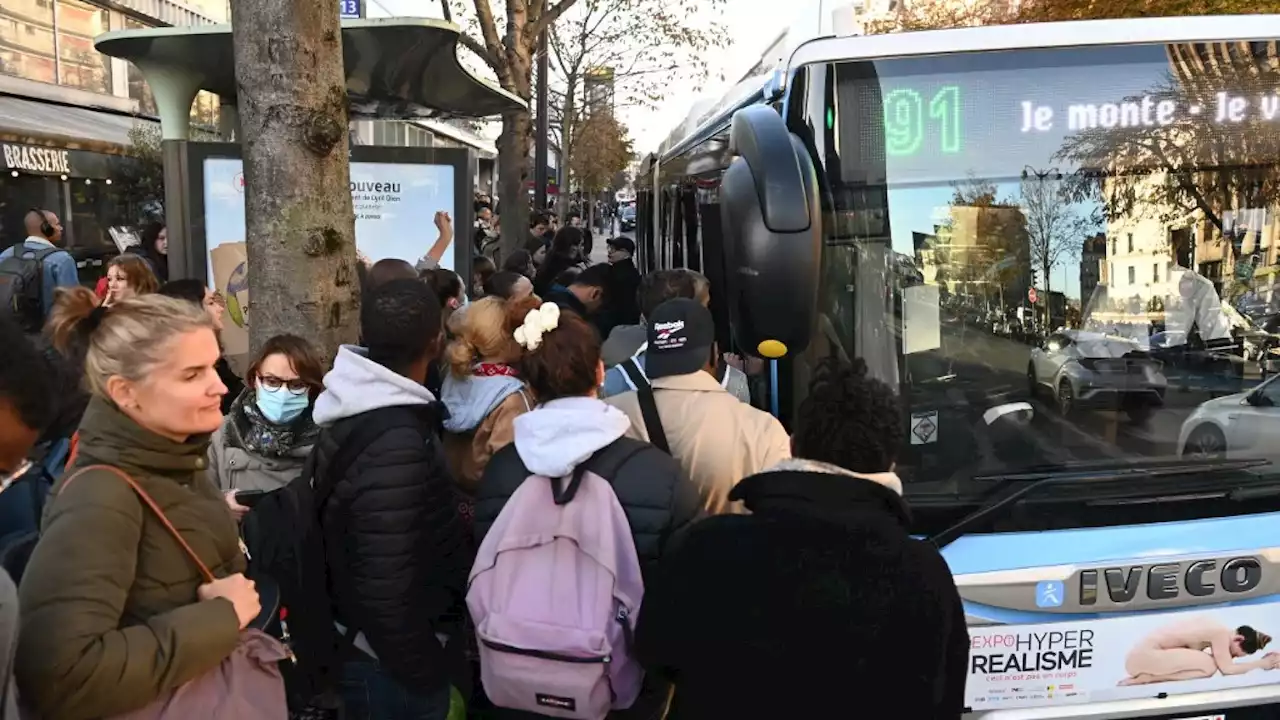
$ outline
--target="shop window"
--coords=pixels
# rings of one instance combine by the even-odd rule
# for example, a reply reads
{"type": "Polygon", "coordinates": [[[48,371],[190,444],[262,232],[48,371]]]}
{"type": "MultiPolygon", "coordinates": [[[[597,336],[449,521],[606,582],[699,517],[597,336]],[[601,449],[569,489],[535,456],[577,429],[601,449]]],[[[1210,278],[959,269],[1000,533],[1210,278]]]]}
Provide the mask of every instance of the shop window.
{"type": "Polygon", "coordinates": [[[51,83],[57,82],[53,32],[54,22],[53,12],[48,2],[41,3],[37,0],[4,0],[0,5],[0,74],[15,76],[30,80],[51,83]]]}
{"type": "Polygon", "coordinates": [[[93,44],[94,38],[109,30],[109,11],[77,0],[58,0],[56,21],[60,60],[60,84],[103,94],[111,94],[112,86],[110,57],[97,52],[93,44]]]}

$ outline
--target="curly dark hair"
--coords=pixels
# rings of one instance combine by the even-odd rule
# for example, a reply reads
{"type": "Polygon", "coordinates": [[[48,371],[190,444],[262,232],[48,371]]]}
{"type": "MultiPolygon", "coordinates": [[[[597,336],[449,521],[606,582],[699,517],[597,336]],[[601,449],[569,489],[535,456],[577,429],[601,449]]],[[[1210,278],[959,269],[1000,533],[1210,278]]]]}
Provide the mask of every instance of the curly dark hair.
{"type": "Polygon", "coordinates": [[[8,403],[12,407],[21,423],[32,430],[43,431],[52,419],[56,401],[50,379],[51,368],[45,356],[22,331],[17,325],[7,319],[0,318],[0,402],[8,403]]]}
{"type": "Polygon", "coordinates": [[[890,471],[895,464],[904,436],[902,406],[896,393],[884,382],[867,376],[867,365],[858,357],[851,364],[832,357],[819,361],[806,397],[799,406],[793,438],[793,451],[797,457],[833,464],[854,472],[871,473],[890,471]]]}
{"type": "Polygon", "coordinates": [[[442,316],[441,305],[432,289],[417,279],[395,279],[387,282],[368,291],[362,301],[361,314],[361,336],[369,354],[369,359],[401,374],[417,361],[434,357],[438,350],[442,334],[442,316]]]}

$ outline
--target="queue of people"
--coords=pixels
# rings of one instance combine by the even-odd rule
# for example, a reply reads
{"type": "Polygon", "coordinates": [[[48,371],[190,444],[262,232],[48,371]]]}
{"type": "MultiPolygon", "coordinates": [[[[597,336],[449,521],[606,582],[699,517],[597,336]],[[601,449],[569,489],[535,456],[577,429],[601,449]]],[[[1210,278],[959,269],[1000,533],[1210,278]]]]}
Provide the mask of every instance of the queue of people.
{"type": "MultiPolygon", "coordinates": [[[[631,298],[608,265],[555,269],[581,252],[581,232],[570,225],[541,263],[534,253],[469,278],[420,262],[382,261],[364,270],[359,345],[343,346],[330,366],[304,338],[284,334],[264,342],[233,389],[218,342],[222,305],[200,281],[150,282],[131,264],[108,304],[84,289],[58,289],[45,331],[55,353],[39,352],[17,324],[0,319],[0,477],[9,494],[32,469],[29,452],[50,433],[77,429],[70,458],[27,539],[29,556],[0,578],[0,671],[17,680],[0,693],[0,720],[21,702],[37,719],[81,720],[183,705],[182,688],[211,688],[223,677],[253,696],[251,720],[283,708],[290,717],[405,718],[616,718],[796,717],[822,713],[959,718],[969,641],[957,590],[937,549],[910,537],[901,481],[894,472],[904,428],[897,396],[858,362],[823,361],[789,435],[776,418],[752,406],[752,367],[717,347],[704,277],[683,269],[631,276],[631,298]],[[62,411],[67,375],[84,378],[77,411],[62,411]]],[[[629,263],[629,243],[609,241],[612,265],[629,263]]]]}

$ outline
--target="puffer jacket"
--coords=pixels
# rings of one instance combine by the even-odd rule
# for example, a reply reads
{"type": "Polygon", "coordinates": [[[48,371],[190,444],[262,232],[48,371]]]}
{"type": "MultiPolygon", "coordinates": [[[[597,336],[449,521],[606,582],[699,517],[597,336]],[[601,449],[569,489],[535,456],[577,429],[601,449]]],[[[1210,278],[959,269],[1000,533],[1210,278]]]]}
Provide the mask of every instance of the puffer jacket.
{"type": "Polygon", "coordinates": [[[232,604],[225,599],[197,600],[197,590],[204,580],[187,555],[126,482],[106,470],[89,470],[62,491],[67,478],[86,466],[106,464],[126,472],[142,486],[217,578],[244,571],[235,524],[225,502],[206,476],[208,435],[194,436],[180,444],[145,430],[104,399],[92,399],[80,427],[78,455],[46,507],[41,536],[19,586],[21,627],[16,672],[20,691],[45,720],[75,720],[108,717],[140,707],[217,666],[235,649],[240,624],[232,604]]]}
{"type": "Polygon", "coordinates": [[[444,421],[443,443],[453,476],[463,490],[474,495],[484,469],[494,453],[512,442],[514,435],[514,419],[532,408],[532,401],[528,390],[518,378],[503,375],[460,378],[449,372],[442,385],[441,401],[448,410],[448,416],[444,421]]]}
{"type": "Polygon", "coordinates": [[[440,406],[428,389],[368,359],[363,347],[343,346],[324,381],[325,389],[315,403],[314,419],[322,428],[316,448],[316,476],[322,478],[358,425],[374,420],[375,414],[408,409],[418,423],[396,427],[374,440],[350,462],[344,477],[327,479],[335,484],[320,516],[330,577],[343,579],[335,583],[333,598],[336,619],[345,627],[357,627],[356,648],[377,658],[382,669],[413,694],[427,694],[448,686],[451,671],[461,664],[461,641],[442,642],[437,636],[458,636],[465,613],[465,590],[475,551],[458,507],[458,498],[438,439],[440,406]]]}
{"type": "Polygon", "coordinates": [[[634,653],[651,674],[676,680],[677,688],[668,719],[738,718],[881,717],[958,720],[964,712],[969,641],[963,604],[944,558],[928,540],[913,539],[900,479],[892,472],[863,474],[810,460],[788,459],[735,485],[730,498],[744,503],[751,515],[719,515],[696,525],[646,582],[644,602],[635,633],[634,653]]]}
{"type": "Polygon", "coordinates": [[[211,439],[208,455],[210,476],[221,491],[240,490],[260,490],[269,492],[280,489],[301,475],[303,466],[319,434],[309,410],[287,425],[277,426],[262,418],[252,405],[256,401],[252,388],[245,390],[232,406],[231,410],[211,439]]]}
{"type": "Polygon", "coordinates": [[[630,456],[609,479],[629,522],[643,573],[647,574],[662,555],[672,539],[700,515],[701,501],[695,487],[684,477],[677,462],[671,456],[647,444],[623,437],[631,425],[625,415],[595,398],[558,398],[516,418],[514,443],[495,454],[482,476],[476,503],[475,533],[479,544],[519,485],[531,474],[563,478],[601,450],[622,442],[645,445],[630,456]]]}

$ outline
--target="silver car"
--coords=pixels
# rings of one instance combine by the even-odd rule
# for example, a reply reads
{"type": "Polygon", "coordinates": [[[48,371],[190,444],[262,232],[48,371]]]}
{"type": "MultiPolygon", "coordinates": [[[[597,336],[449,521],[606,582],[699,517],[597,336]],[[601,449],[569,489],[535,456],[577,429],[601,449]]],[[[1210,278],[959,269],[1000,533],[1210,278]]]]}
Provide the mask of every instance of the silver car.
{"type": "Polygon", "coordinates": [[[1085,331],[1061,330],[1048,336],[1039,347],[1032,349],[1027,371],[1029,388],[1033,396],[1047,388],[1051,391],[1059,409],[1065,415],[1084,407],[1112,407],[1124,409],[1133,420],[1140,422],[1148,418],[1153,409],[1163,404],[1167,383],[1161,362],[1151,357],[1144,346],[1130,339],[1085,331]]]}

